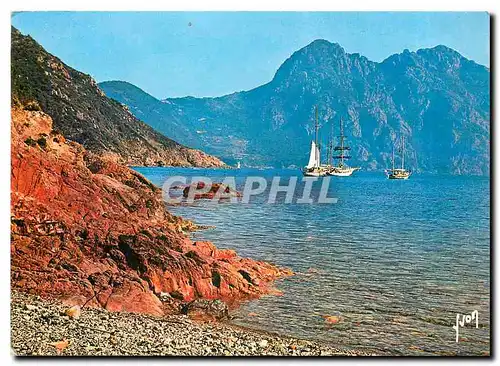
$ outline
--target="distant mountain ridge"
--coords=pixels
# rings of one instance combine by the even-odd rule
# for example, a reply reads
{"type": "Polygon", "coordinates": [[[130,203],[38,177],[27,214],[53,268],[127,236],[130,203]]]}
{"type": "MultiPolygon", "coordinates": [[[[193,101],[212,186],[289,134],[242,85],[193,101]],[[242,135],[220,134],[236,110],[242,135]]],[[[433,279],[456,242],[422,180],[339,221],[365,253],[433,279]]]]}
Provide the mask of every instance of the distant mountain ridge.
{"type": "Polygon", "coordinates": [[[202,147],[232,164],[240,159],[244,165],[273,166],[302,166],[306,164],[309,146],[313,133],[314,106],[319,108],[320,122],[325,126],[320,133],[324,147],[333,122],[334,134],[338,136],[338,119],[343,117],[352,152],[351,164],[360,166],[365,170],[380,170],[391,166],[391,151],[394,143],[398,146],[401,135],[406,137],[407,167],[421,172],[488,175],[490,163],[490,74],[489,69],[465,58],[457,52],[442,45],[413,52],[406,50],[377,63],[357,54],[347,54],[340,45],[323,40],[316,40],[291,55],[280,67],[270,82],[254,89],[214,98],[171,98],[160,101],[128,83],[115,81],[99,83],[101,89],[109,96],[129,106],[132,113],[158,130],[186,144],[196,147],[202,147]]]}
{"type": "Polygon", "coordinates": [[[29,105],[30,109],[39,108],[51,116],[54,122],[54,128],[68,138],[81,144],[90,151],[115,157],[122,164],[150,166],[161,165],[218,167],[224,165],[222,161],[201,151],[188,148],[166,137],[132,115],[125,106],[116,101],[105,96],[93,78],[66,65],[60,60],[49,53],[32,38],[21,34],[16,28],[11,29],[12,44],[11,63],[12,99],[14,104],[29,105]]]}

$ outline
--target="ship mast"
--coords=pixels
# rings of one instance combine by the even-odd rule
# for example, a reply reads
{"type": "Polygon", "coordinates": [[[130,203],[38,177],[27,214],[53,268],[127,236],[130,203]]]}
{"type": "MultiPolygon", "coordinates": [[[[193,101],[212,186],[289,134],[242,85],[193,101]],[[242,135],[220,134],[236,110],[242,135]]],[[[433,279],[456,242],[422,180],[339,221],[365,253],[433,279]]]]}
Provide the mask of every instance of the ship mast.
{"type": "Polygon", "coordinates": [[[405,139],[403,135],[402,137],[402,164],[401,169],[404,169],[404,165],[405,151],[405,139]]]}
{"type": "Polygon", "coordinates": [[[329,139],[327,146],[327,158],[326,162],[327,166],[328,164],[332,165],[330,164],[331,158],[331,143],[329,139]]]}
{"type": "Polygon", "coordinates": [[[395,167],[395,153],[394,144],[393,142],[392,151],[392,171],[394,171],[395,167]]]}
{"type": "Polygon", "coordinates": [[[345,142],[344,129],[342,117],[340,117],[340,136],[339,134],[340,141],[340,145],[335,147],[333,150],[335,151],[339,151],[339,155],[333,156],[334,159],[340,159],[339,167],[343,167],[344,165],[344,160],[350,158],[350,156],[346,156],[344,152],[344,151],[349,150],[350,150],[350,146],[345,146],[344,140],[345,142]]]}
{"type": "Polygon", "coordinates": [[[315,159],[317,167],[320,165],[318,153],[319,153],[318,140],[319,123],[318,120],[318,109],[316,105],[315,107],[315,144],[316,148],[315,153],[315,159]]]}
{"type": "Polygon", "coordinates": [[[331,129],[331,130],[329,142],[329,147],[328,164],[331,166],[333,166],[333,145],[334,124],[332,122],[331,129]]]}
{"type": "Polygon", "coordinates": [[[341,158],[341,166],[343,166],[344,160],[344,141],[343,124],[342,117],[340,117],[340,134],[341,152],[340,156],[341,158]]]}

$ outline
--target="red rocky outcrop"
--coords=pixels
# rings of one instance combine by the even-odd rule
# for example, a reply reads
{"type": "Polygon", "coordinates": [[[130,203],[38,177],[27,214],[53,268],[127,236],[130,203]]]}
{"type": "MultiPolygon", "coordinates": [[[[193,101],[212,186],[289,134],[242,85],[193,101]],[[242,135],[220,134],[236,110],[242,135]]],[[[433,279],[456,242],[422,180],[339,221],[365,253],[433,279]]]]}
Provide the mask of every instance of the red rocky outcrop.
{"type": "Polygon", "coordinates": [[[212,199],[216,197],[220,199],[229,199],[232,197],[242,197],[241,193],[233,189],[229,186],[221,183],[212,183],[208,188],[206,183],[202,181],[198,181],[200,182],[195,182],[188,186],[183,189],[183,197],[188,198],[191,192],[192,192],[193,199],[212,199]]]}
{"type": "Polygon", "coordinates": [[[193,242],[185,233],[195,227],[192,223],[167,212],[161,199],[161,191],[135,171],[116,163],[113,159],[95,155],[53,131],[51,118],[42,112],[12,109],[11,188],[11,281],[13,288],[42,295],[61,298],[72,304],[100,306],[111,311],[130,311],[161,315],[178,308],[178,304],[199,298],[216,299],[232,302],[269,292],[272,281],[290,272],[268,263],[238,257],[234,251],[218,249],[210,242],[193,242]],[[170,300],[165,302],[159,300],[166,297],[170,300]]]}

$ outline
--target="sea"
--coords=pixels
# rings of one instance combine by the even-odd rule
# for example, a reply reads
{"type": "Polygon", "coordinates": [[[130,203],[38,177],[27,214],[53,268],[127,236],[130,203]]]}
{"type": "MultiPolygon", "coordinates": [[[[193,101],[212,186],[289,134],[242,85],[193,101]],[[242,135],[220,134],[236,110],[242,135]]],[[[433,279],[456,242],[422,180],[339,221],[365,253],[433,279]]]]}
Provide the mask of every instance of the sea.
{"type": "MultiPolygon", "coordinates": [[[[490,177],[413,174],[409,180],[388,180],[382,172],[357,171],[352,177],[333,177],[329,180],[328,197],[335,198],[333,203],[300,204],[296,202],[287,203],[282,192],[275,203],[268,203],[265,193],[246,204],[226,201],[216,204],[205,199],[169,207],[171,212],[200,224],[215,227],[193,233],[193,240],[210,240],[220,248],[235,249],[240,256],[267,261],[292,269],[295,275],[275,282],[275,286],[282,292],[281,296],[270,295],[246,302],[233,312],[232,322],[238,325],[279,334],[329,343],[345,350],[359,350],[385,355],[490,355],[490,177]],[[338,322],[332,324],[325,320],[327,316],[335,316],[338,322]]],[[[296,197],[301,196],[305,183],[299,169],[208,169],[139,167],[135,169],[159,187],[171,176],[198,177],[208,177],[215,183],[234,176],[237,188],[242,190],[246,177],[262,177],[269,183],[278,176],[282,185],[297,176],[296,197]]],[[[312,188],[313,197],[320,189],[321,177],[312,188]]]]}

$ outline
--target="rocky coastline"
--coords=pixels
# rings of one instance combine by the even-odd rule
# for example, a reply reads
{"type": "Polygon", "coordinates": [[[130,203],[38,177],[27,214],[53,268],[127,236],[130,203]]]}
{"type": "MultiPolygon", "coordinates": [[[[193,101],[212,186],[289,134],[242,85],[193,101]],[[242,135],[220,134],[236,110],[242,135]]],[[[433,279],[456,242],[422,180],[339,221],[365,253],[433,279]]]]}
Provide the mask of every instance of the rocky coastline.
{"type": "Polygon", "coordinates": [[[210,242],[192,241],[188,232],[198,229],[195,224],[169,213],[161,197],[161,191],[138,173],[112,159],[91,152],[52,129],[52,119],[43,112],[12,108],[11,143],[11,345],[15,355],[227,355],[295,355],[300,356],[365,354],[361,352],[336,349],[328,345],[255,331],[228,324],[230,310],[241,302],[267,294],[280,293],[273,286],[274,280],[293,274],[290,270],[268,263],[240,257],[232,250],[218,248],[210,242]]]}
{"type": "Polygon", "coordinates": [[[52,119],[43,112],[14,108],[12,112],[11,233],[11,288],[33,294],[60,299],[69,305],[101,307],[111,311],[137,312],[160,316],[179,312],[183,305],[197,299],[219,299],[230,305],[271,292],[273,280],[291,274],[290,270],[278,267],[270,263],[239,257],[233,250],[219,249],[209,242],[191,241],[189,234],[197,225],[167,212],[160,190],[138,173],[104,156],[90,152],[77,143],[67,140],[52,128],[52,119]]]}

